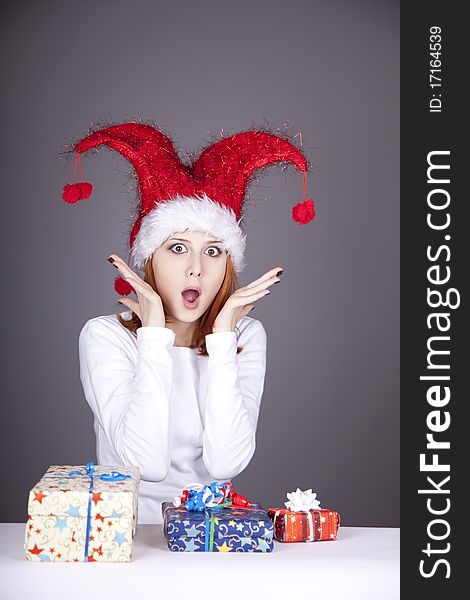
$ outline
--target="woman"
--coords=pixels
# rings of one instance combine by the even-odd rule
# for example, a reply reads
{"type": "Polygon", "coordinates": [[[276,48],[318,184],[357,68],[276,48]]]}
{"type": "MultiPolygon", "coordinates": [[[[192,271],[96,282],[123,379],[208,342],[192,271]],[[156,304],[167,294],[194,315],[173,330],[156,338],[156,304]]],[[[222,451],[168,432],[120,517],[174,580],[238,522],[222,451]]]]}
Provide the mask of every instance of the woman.
{"type": "MultiPolygon", "coordinates": [[[[85,323],[79,338],[80,374],[86,398],[93,412],[99,465],[129,464],[140,467],[139,523],[158,523],[162,521],[161,502],[173,499],[190,482],[229,481],[247,466],[255,452],[255,437],[266,368],[266,333],[261,323],[247,316],[256,301],[270,293],[269,287],[280,281],[281,267],[273,268],[245,287],[238,287],[237,273],[242,269],[245,241],[238,221],[245,186],[240,190],[238,208],[226,173],[223,179],[230,189],[224,191],[220,182],[211,188],[211,155],[214,162],[222,155],[226,166],[229,161],[226,143],[218,142],[203,152],[204,169],[196,162],[190,170],[178,161],[158,167],[171,154],[168,137],[148,126],[127,123],[93,133],[74,147],[78,154],[103,143],[127,155],[138,171],[141,201],[138,219],[131,233],[131,253],[133,269],[115,253],[107,259],[120,271],[115,287],[122,296],[134,291],[138,300],[123,297],[119,301],[129,309],[125,313],[94,318],[85,323]],[[149,177],[144,165],[151,166],[153,179],[149,177]],[[165,186],[173,187],[172,194],[165,186]]],[[[279,140],[285,161],[293,156],[303,165],[300,152],[287,142],[269,134],[261,134],[264,147],[274,144],[265,157],[265,163],[281,160],[279,140]]],[[[252,140],[253,132],[227,138],[231,150],[245,139],[252,140]]],[[[78,183],[75,190],[80,196],[84,183],[78,183]]],[[[64,187],[64,201],[71,200],[64,187]]],[[[235,160],[240,161],[240,149],[235,160]]]]}
{"type": "Polygon", "coordinates": [[[98,463],[108,465],[130,464],[140,466],[142,476],[139,503],[139,522],[161,522],[161,503],[177,496],[188,483],[232,479],[247,466],[255,451],[255,436],[266,367],[266,333],[260,322],[245,316],[255,301],[269,293],[268,287],[279,280],[280,268],[271,270],[258,280],[232,294],[235,276],[229,255],[214,240],[199,232],[179,232],[156,250],[147,264],[144,281],[115,254],[110,257],[122,276],[136,291],[137,301],[125,298],[120,300],[142,321],[134,336],[131,327],[115,315],[89,320],[80,334],[80,372],[86,398],[94,413],[98,463]],[[203,318],[215,306],[223,306],[213,323],[213,332],[205,336],[206,357],[193,342],[203,318]],[[200,294],[192,303],[182,291],[188,288],[200,290],[200,294]],[[237,355],[237,343],[244,348],[237,355]],[[238,342],[236,331],[237,322],[240,332],[238,342]]]}

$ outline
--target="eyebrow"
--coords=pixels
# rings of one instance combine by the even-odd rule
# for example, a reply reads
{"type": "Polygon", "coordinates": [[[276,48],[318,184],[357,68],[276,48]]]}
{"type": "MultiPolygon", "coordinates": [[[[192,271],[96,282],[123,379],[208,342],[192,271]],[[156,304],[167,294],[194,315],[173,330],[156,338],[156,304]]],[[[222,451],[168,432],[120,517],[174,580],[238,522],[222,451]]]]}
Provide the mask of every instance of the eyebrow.
{"type": "MultiPolygon", "coordinates": [[[[191,244],[192,242],[189,240],[188,240],[181,238],[171,238],[171,240],[188,242],[189,243],[191,244]]],[[[209,240],[209,241],[205,243],[224,243],[220,240],[209,240]]]]}

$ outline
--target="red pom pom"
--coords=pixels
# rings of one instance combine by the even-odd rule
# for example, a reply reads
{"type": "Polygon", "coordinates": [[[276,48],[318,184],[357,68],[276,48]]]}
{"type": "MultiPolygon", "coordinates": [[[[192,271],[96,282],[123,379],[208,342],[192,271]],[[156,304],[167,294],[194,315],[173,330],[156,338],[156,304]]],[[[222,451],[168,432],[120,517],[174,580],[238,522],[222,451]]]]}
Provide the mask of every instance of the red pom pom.
{"type": "Polygon", "coordinates": [[[87,182],[80,182],[78,183],[70,184],[64,186],[63,191],[62,198],[66,203],[73,204],[79,201],[86,199],[91,195],[92,191],[92,185],[87,182]]]}
{"type": "Polygon", "coordinates": [[[89,198],[91,194],[93,189],[91,184],[87,182],[82,182],[75,185],[79,186],[78,187],[80,192],[80,200],[83,200],[89,198]]]}
{"type": "Polygon", "coordinates": [[[134,292],[134,290],[132,286],[126,281],[120,277],[117,277],[114,284],[114,288],[117,293],[122,296],[126,296],[133,292],[134,292]]]}
{"type": "Polygon", "coordinates": [[[292,210],[292,219],[300,224],[304,225],[312,221],[315,217],[315,213],[313,200],[309,199],[296,205],[292,210]]]}
{"type": "Polygon", "coordinates": [[[62,198],[64,202],[71,204],[75,203],[81,199],[80,184],[71,184],[69,185],[65,185],[63,189],[62,198]]]}

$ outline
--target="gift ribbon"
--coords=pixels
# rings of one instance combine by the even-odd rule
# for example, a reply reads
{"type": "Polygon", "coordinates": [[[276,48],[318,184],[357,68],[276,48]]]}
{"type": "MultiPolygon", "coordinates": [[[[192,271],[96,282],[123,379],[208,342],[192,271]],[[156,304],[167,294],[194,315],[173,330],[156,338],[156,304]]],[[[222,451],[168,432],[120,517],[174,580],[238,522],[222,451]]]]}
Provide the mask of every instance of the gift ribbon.
{"type": "MultiPolygon", "coordinates": [[[[41,479],[67,479],[74,478],[75,475],[88,475],[87,468],[91,465],[95,465],[91,462],[86,464],[85,470],[77,470],[69,471],[68,475],[62,474],[48,475],[44,475],[41,479]]],[[[126,475],[114,470],[107,473],[100,474],[100,479],[103,481],[121,481],[131,477],[130,475],[126,475]]]]}
{"type": "Polygon", "coordinates": [[[88,555],[89,539],[90,531],[91,509],[91,505],[93,493],[94,485],[94,480],[93,473],[95,468],[93,463],[89,462],[86,466],[86,474],[90,476],[90,481],[88,497],[87,515],[86,530],[86,534],[84,556],[84,562],[88,562],[88,555]]]}
{"type": "Polygon", "coordinates": [[[204,535],[205,541],[204,551],[207,552],[207,551],[211,552],[213,551],[215,530],[215,517],[212,513],[213,510],[219,510],[229,506],[233,503],[230,499],[223,504],[215,506],[205,510],[205,531],[204,535]]]}
{"type": "Polygon", "coordinates": [[[229,505],[233,503],[232,499],[228,496],[230,488],[227,484],[219,484],[213,481],[212,483],[201,487],[201,489],[195,488],[189,489],[187,490],[185,506],[188,511],[203,511],[207,508],[216,506],[229,505]],[[230,504],[225,503],[230,499],[230,504]]]}
{"type": "Polygon", "coordinates": [[[90,461],[87,464],[85,468],[85,472],[78,470],[74,470],[69,472],[68,476],[72,477],[76,475],[86,475],[90,477],[90,481],[88,493],[87,513],[86,522],[85,547],[84,553],[84,557],[83,561],[88,563],[88,557],[89,539],[91,524],[91,504],[93,495],[94,485],[94,475],[93,475],[95,468],[94,463],[90,461]]]}
{"type": "MultiPolygon", "coordinates": [[[[125,479],[130,478],[130,475],[123,474],[115,470],[113,470],[107,473],[102,473],[99,478],[103,481],[121,481],[125,479]]],[[[91,461],[85,466],[85,471],[75,470],[69,472],[68,476],[58,475],[53,477],[63,478],[64,477],[72,477],[75,475],[91,475],[93,478],[93,474],[95,467],[94,463],[91,461]]]]}
{"type": "Polygon", "coordinates": [[[308,520],[310,532],[308,541],[314,541],[314,526],[312,513],[310,510],[308,513],[308,520]]]}
{"type": "Polygon", "coordinates": [[[206,509],[205,514],[205,543],[204,550],[205,552],[209,551],[213,551],[213,544],[215,523],[215,519],[206,509]]]}
{"type": "Polygon", "coordinates": [[[187,510],[203,512],[206,508],[220,505],[230,499],[234,507],[254,508],[259,506],[251,502],[246,498],[235,492],[232,482],[217,483],[219,482],[214,482],[205,485],[198,483],[189,484],[183,491],[181,495],[174,498],[173,505],[177,507],[184,504],[187,510]]]}

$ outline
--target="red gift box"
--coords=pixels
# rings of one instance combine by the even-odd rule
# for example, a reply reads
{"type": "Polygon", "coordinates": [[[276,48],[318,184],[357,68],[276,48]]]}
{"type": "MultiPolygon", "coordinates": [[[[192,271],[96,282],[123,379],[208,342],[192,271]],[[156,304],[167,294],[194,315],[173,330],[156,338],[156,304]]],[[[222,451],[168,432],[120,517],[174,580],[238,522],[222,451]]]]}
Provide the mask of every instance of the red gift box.
{"type": "Polygon", "coordinates": [[[337,538],[337,534],[340,523],[340,516],[337,512],[326,509],[312,509],[306,512],[294,511],[284,508],[269,508],[268,514],[274,524],[274,538],[279,541],[284,542],[304,542],[334,540],[337,538]]]}

